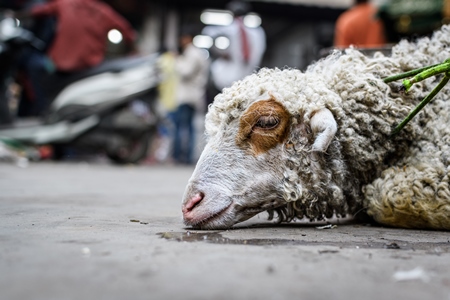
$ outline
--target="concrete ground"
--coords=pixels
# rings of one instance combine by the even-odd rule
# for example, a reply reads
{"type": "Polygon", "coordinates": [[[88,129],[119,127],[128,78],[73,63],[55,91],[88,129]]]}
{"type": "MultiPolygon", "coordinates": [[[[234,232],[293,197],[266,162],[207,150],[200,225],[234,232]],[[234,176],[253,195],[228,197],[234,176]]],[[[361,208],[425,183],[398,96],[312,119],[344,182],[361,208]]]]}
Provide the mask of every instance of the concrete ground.
{"type": "Polygon", "coordinates": [[[106,163],[34,163],[24,169],[11,164],[0,163],[0,300],[30,299],[111,299],[360,299],[437,299],[450,300],[450,234],[446,232],[395,229],[348,223],[329,229],[318,229],[317,225],[297,223],[280,225],[266,220],[265,213],[229,231],[194,231],[184,227],[181,220],[180,201],[186,183],[193,169],[189,167],[159,166],[113,166],[106,163]]]}

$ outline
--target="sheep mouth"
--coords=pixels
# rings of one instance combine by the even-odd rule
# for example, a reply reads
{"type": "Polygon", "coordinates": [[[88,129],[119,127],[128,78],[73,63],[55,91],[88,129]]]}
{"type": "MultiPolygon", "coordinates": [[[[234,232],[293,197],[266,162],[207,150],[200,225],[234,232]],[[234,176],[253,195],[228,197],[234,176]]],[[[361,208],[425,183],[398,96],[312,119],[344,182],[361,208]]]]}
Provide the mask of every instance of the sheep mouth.
{"type": "Polygon", "coordinates": [[[233,202],[229,202],[231,203],[216,212],[211,213],[207,215],[203,218],[199,220],[196,220],[195,224],[190,222],[185,225],[189,225],[193,228],[198,229],[211,229],[228,228],[232,226],[233,225],[222,224],[221,220],[227,215],[232,208],[233,202]]]}
{"type": "Polygon", "coordinates": [[[186,224],[190,226],[195,229],[206,230],[225,229],[229,229],[234,225],[238,223],[242,222],[256,215],[265,210],[260,208],[254,207],[243,207],[231,202],[230,204],[217,212],[211,214],[202,219],[194,223],[186,224]]]}

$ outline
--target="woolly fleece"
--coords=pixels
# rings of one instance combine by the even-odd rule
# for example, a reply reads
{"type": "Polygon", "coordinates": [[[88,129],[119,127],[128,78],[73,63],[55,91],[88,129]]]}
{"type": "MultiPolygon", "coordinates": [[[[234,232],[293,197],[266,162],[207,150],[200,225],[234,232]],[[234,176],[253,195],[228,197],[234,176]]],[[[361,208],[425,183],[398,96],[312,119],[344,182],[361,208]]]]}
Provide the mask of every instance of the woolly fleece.
{"type": "Polygon", "coordinates": [[[276,98],[292,115],[292,131],[280,154],[284,159],[284,198],[287,205],[277,210],[282,221],[289,221],[295,218],[324,219],[333,215],[342,216],[354,214],[363,209],[378,222],[392,226],[441,229],[450,229],[450,191],[449,187],[450,143],[450,90],[447,85],[395,138],[389,138],[392,128],[402,120],[439,82],[440,78],[430,78],[413,86],[407,94],[399,91],[400,81],[385,85],[382,78],[425,66],[443,62],[450,57],[450,26],[444,26],[430,38],[423,38],[413,42],[403,41],[394,47],[389,57],[377,52],[373,57],[367,57],[355,49],[333,52],[328,57],[313,64],[304,72],[293,69],[272,69],[264,68],[227,88],[217,95],[206,116],[206,135],[210,138],[229,127],[233,120],[238,119],[253,102],[267,92],[276,92],[276,98]],[[309,124],[312,114],[323,107],[331,111],[338,125],[338,131],[327,152],[318,156],[311,154],[310,143],[303,141],[294,128],[300,124],[309,124]]]}

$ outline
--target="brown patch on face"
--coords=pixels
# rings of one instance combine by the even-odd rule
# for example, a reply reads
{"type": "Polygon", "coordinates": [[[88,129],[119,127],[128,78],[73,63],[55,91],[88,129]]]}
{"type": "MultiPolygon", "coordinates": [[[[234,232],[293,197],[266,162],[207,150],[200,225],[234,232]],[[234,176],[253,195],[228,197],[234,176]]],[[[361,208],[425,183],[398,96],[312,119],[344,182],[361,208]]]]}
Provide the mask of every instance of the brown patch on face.
{"type": "Polygon", "coordinates": [[[239,147],[250,150],[255,155],[262,154],[275,147],[279,144],[284,142],[288,134],[290,119],[290,114],[284,107],[271,96],[271,98],[267,100],[262,100],[255,103],[250,106],[240,119],[239,130],[236,138],[236,142],[239,147]]]}

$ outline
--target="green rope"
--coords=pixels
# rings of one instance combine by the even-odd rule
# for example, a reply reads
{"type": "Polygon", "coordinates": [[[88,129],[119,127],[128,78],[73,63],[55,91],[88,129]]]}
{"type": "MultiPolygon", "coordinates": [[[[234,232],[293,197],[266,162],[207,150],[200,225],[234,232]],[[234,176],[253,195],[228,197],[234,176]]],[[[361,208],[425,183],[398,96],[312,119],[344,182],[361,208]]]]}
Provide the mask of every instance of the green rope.
{"type": "Polygon", "coordinates": [[[437,93],[447,84],[450,78],[450,74],[446,73],[446,74],[439,84],[439,85],[434,88],[431,93],[424,98],[408,115],[400,124],[396,126],[391,135],[392,136],[396,135],[421,109],[432,100],[437,93]]]}
{"type": "Polygon", "coordinates": [[[406,92],[411,88],[413,84],[424,80],[430,77],[445,73],[444,77],[436,87],[409,113],[407,117],[400,122],[394,129],[390,135],[391,137],[397,134],[424,106],[430,102],[443,87],[447,84],[450,79],[450,58],[443,63],[429,66],[413,70],[407,72],[392,76],[384,78],[383,80],[386,84],[398,80],[403,79],[403,87],[406,92]],[[408,77],[414,77],[409,79],[404,79],[408,77]]]}
{"type": "Polygon", "coordinates": [[[430,68],[420,73],[415,76],[410,80],[407,79],[403,81],[403,85],[406,89],[406,91],[410,91],[409,90],[413,84],[424,80],[432,76],[433,76],[446,72],[450,70],[450,64],[448,63],[444,63],[430,68]]]}
{"type": "Polygon", "coordinates": [[[386,83],[388,83],[402,79],[414,76],[424,71],[439,65],[441,64],[437,64],[435,65],[429,66],[418,69],[416,69],[403,73],[384,78],[383,81],[386,83]]]}

